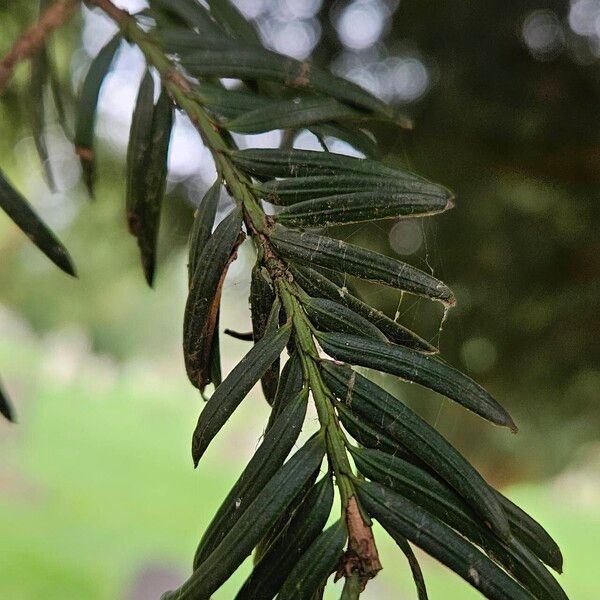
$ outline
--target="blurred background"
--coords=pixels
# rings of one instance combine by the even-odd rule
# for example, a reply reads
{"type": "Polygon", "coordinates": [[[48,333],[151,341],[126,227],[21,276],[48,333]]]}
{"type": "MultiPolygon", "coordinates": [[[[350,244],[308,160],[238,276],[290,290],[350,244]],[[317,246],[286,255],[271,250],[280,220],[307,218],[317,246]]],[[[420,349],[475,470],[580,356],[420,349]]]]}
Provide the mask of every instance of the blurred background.
{"type": "MultiPolygon", "coordinates": [[[[598,238],[600,177],[600,0],[489,2],[390,0],[237,0],[238,7],[255,22],[267,47],[298,58],[311,57],[397,106],[413,123],[412,131],[376,130],[386,161],[406,165],[456,191],[457,209],[437,218],[339,229],[336,234],[434,272],[455,290],[459,303],[443,323],[436,307],[383,288],[361,286],[367,299],[439,344],[446,359],[484,384],[510,411],[521,429],[517,437],[490,427],[433,394],[391,381],[384,382],[456,444],[487,476],[547,527],[565,553],[564,587],[573,599],[592,600],[600,597],[600,583],[595,572],[600,536],[600,243],[598,238]]],[[[135,240],[127,233],[124,212],[124,158],[133,103],[144,64],[137,49],[124,46],[102,92],[97,130],[99,152],[96,202],[87,199],[73,146],[51,118],[47,139],[58,192],[49,193],[31,135],[27,65],[22,66],[0,103],[0,166],[65,242],[79,270],[75,281],[58,272],[0,213],[0,373],[15,405],[19,425],[0,424],[0,596],[22,600],[47,599],[133,600],[155,598],[187,577],[200,534],[260,439],[268,408],[255,389],[194,472],[189,455],[189,440],[202,402],[186,379],[179,345],[186,290],[185,249],[193,209],[215,176],[210,156],[187,119],[178,113],[169,156],[169,193],[161,227],[158,278],[152,291],[144,283],[135,240]]],[[[108,20],[86,9],[51,40],[63,87],[74,95],[91,60],[115,30],[108,20]]],[[[243,247],[227,278],[221,324],[234,329],[249,330],[247,300],[252,249],[243,247]]],[[[409,573],[390,540],[380,533],[384,569],[364,597],[380,600],[415,597],[409,573]]],[[[23,29],[35,19],[36,3],[0,1],[0,54],[4,54],[23,29]]],[[[467,599],[479,596],[443,567],[423,558],[432,598],[467,599]]],[[[228,371],[247,350],[246,343],[223,337],[223,366],[228,371]]],[[[280,141],[280,132],[236,138],[242,146],[274,146],[280,141]]],[[[230,599],[250,565],[246,565],[214,598],[230,599]]],[[[298,147],[319,148],[309,133],[298,138],[298,147]]],[[[116,2],[134,12],[147,6],[141,0],[116,2]]],[[[332,151],[354,153],[347,144],[329,139],[332,151]]]]}

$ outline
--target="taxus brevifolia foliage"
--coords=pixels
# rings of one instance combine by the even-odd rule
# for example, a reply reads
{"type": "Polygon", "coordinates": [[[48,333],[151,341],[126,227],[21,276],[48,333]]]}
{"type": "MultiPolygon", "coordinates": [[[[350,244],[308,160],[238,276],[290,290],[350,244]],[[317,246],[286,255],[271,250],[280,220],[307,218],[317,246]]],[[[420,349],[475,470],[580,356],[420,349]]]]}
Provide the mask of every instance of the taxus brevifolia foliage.
{"type": "MultiPolygon", "coordinates": [[[[99,92],[122,44],[137,44],[148,66],[139,87],[129,138],[125,210],[130,232],[137,238],[144,275],[151,286],[156,268],[156,246],[167,171],[167,157],[174,110],[186,112],[216,161],[217,178],[200,203],[190,230],[188,270],[189,292],[183,316],[183,358],[190,381],[205,398],[207,385],[214,388],[201,410],[191,443],[194,466],[257,381],[272,409],[263,440],[199,541],[190,578],[163,599],[209,599],[252,552],[255,566],[237,594],[236,599],[319,599],[331,577],[344,580],[341,598],[356,599],[383,566],[371,528],[374,519],[384,527],[406,556],[419,599],[427,598],[426,584],[411,545],[419,546],[490,599],[563,599],[567,597],[546,566],[560,573],[563,561],[558,546],[540,525],[491,486],[433,427],[358,370],[358,366],[390,374],[436,391],[495,424],[516,431],[512,418],[485,389],[438,357],[437,347],[362,301],[346,281],[348,275],[439,302],[445,312],[456,303],[451,289],[433,276],[403,262],[328,236],[325,227],[392,218],[423,218],[453,208],[452,192],[416,174],[381,162],[368,124],[383,120],[399,127],[394,111],[366,91],[317,67],[265,50],[251,25],[225,0],[208,1],[207,8],[194,0],[154,1],[143,14],[130,15],[105,0],[90,2],[116,21],[120,31],[96,56],[81,87],[74,136],[89,191],[94,192],[94,125],[99,92]],[[252,343],[245,357],[226,376],[220,371],[219,312],[223,281],[243,239],[250,237],[257,255],[251,274],[251,335],[231,333],[252,343]],[[302,130],[342,139],[367,156],[363,159],[328,152],[325,141],[321,152],[293,149],[294,136],[302,130]],[[237,149],[230,132],[257,133],[277,129],[287,130],[280,149],[237,149]],[[300,449],[295,448],[310,401],[315,405],[319,422],[300,449]],[[216,224],[217,205],[224,189],[231,200],[228,214],[216,224]],[[230,90],[220,84],[223,77],[240,79],[240,89],[230,90]],[[335,495],[339,497],[340,514],[331,514],[335,495]],[[160,81],[162,91],[155,102],[155,81],[160,81]]],[[[0,206],[52,262],[71,275],[75,273],[67,251],[8,180],[0,174],[0,206]]],[[[46,85],[53,86],[55,103],[61,107],[49,59],[42,45],[32,57],[31,94],[41,100],[46,85]]],[[[45,162],[44,107],[38,104],[32,123],[39,153],[45,162]]],[[[11,420],[10,402],[0,390],[0,412],[11,420]]]]}

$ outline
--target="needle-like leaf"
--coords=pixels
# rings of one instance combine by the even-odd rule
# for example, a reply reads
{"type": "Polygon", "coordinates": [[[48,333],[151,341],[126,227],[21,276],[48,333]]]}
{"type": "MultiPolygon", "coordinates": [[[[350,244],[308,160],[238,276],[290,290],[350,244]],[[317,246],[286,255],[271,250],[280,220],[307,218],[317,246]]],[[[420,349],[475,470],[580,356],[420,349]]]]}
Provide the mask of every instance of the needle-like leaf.
{"type": "Polygon", "coordinates": [[[279,330],[266,335],[256,344],[236,366],[215,391],[201,413],[193,435],[192,444],[192,453],[195,466],[197,466],[200,459],[214,437],[229,418],[253,386],[281,353],[285,347],[290,336],[291,324],[286,324],[279,330]]]}
{"type": "Polygon", "coordinates": [[[194,215],[194,219],[189,238],[188,265],[188,280],[191,285],[191,283],[198,264],[198,260],[205,246],[211,235],[217,211],[220,196],[221,184],[218,178],[204,195],[194,215]]]}
{"type": "Polygon", "coordinates": [[[355,149],[369,158],[378,158],[380,154],[379,147],[377,141],[371,132],[367,129],[358,127],[356,123],[351,122],[347,125],[338,123],[322,123],[313,125],[309,128],[312,133],[319,138],[324,139],[331,137],[345,142],[349,144],[355,149]]]}
{"type": "MultiPolygon", "coordinates": [[[[276,297],[266,271],[257,264],[252,268],[250,290],[250,304],[253,335],[254,342],[259,341],[263,336],[267,328],[267,324],[276,299],[276,297]]],[[[261,379],[261,384],[263,392],[268,403],[272,405],[276,394],[279,375],[279,359],[277,359],[261,379]]],[[[278,314],[273,317],[278,320],[278,314]]],[[[278,301],[277,306],[281,306],[278,301]]]]}
{"type": "Polygon", "coordinates": [[[48,186],[54,192],[56,187],[54,178],[50,164],[45,132],[45,115],[46,111],[45,102],[45,95],[46,85],[50,72],[50,67],[48,53],[46,46],[43,46],[34,56],[31,61],[31,69],[29,91],[29,101],[31,109],[31,122],[33,137],[36,148],[48,186]]]}
{"type": "Polygon", "coordinates": [[[357,158],[336,153],[305,150],[253,149],[231,150],[229,155],[235,164],[252,174],[260,178],[285,177],[341,176],[366,177],[373,181],[379,179],[382,186],[388,185],[392,182],[398,182],[404,180],[427,181],[421,177],[405,169],[390,166],[374,160],[357,158]]]}
{"type": "Polygon", "coordinates": [[[451,569],[491,600],[533,600],[534,596],[522,587],[474,546],[447,526],[416,504],[377,483],[358,481],[357,485],[361,504],[370,515],[379,521],[392,537],[400,536],[408,539],[451,569]]]}
{"type": "Polygon", "coordinates": [[[200,50],[183,57],[182,64],[193,76],[210,76],[246,79],[261,79],[277,81],[291,87],[306,89],[325,94],[354,106],[388,116],[390,112],[387,106],[361,87],[344,79],[335,76],[307,62],[302,62],[261,48],[248,47],[228,50],[220,49],[210,49],[200,50]]]}
{"type": "Polygon", "coordinates": [[[289,206],[315,199],[352,194],[359,192],[377,195],[391,195],[399,193],[416,193],[420,192],[431,195],[445,189],[434,184],[409,177],[393,179],[367,175],[358,175],[343,172],[335,175],[313,175],[302,177],[288,177],[284,179],[274,179],[254,184],[254,188],[260,196],[269,202],[278,205],[289,206]]]}
{"type": "Polygon", "coordinates": [[[230,90],[218,85],[208,83],[204,83],[200,86],[193,87],[191,94],[200,102],[223,119],[233,119],[247,112],[265,107],[272,101],[267,98],[244,90],[230,90]]]}
{"type": "Polygon", "coordinates": [[[233,3],[228,0],[209,0],[210,12],[214,18],[233,38],[238,39],[248,44],[260,47],[262,44],[259,36],[255,29],[250,22],[246,20],[233,3]]]}
{"type": "Polygon", "coordinates": [[[511,535],[507,518],[496,496],[483,479],[462,455],[456,450],[436,431],[415,413],[383,389],[348,367],[328,362],[322,362],[323,377],[334,394],[351,410],[374,427],[380,429],[391,438],[399,442],[434,470],[463,496],[494,528],[502,537],[507,538],[511,535]]]}
{"type": "Polygon", "coordinates": [[[219,36],[223,37],[225,33],[221,27],[213,20],[207,10],[196,0],[150,0],[150,5],[152,9],[174,15],[182,21],[199,32],[203,36],[212,34],[215,38],[219,36]]]}
{"type": "Polygon", "coordinates": [[[318,297],[323,297],[343,304],[375,325],[379,330],[383,332],[390,341],[427,353],[438,353],[437,349],[418,335],[364,302],[348,291],[345,286],[341,287],[337,285],[325,275],[313,268],[290,263],[290,270],[298,284],[309,294],[318,297]]]}
{"type": "Polygon", "coordinates": [[[375,424],[366,421],[363,417],[349,409],[343,402],[336,405],[339,419],[347,431],[358,443],[367,448],[375,449],[379,449],[391,455],[400,457],[404,460],[416,464],[420,464],[424,468],[428,467],[421,461],[401,443],[387,435],[384,431],[375,424]]]}
{"type": "Polygon", "coordinates": [[[365,318],[356,313],[342,304],[323,298],[307,298],[302,300],[303,306],[313,324],[319,329],[323,331],[332,331],[360,335],[382,341],[387,341],[386,337],[378,328],[365,318]]]}
{"type": "Polygon", "coordinates": [[[173,121],[173,112],[172,103],[167,91],[163,90],[154,109],[150,137],[150,145],[146,152],[146,156],[144,162],[146,171],[141,183],[142,196],[138,196],[138,202],[129,219],[130,227],[136,231],[145,275],[149,286],[153,285],[156,261],[157,241],[159,230],[161,212],[166,186],[168,149],[173,121]]]}
{"type": "Polygon", "coordinates": [[[321,464],[325,451],[325,443],[323,433],[314,436],[283,465],[263,488],[238,521],[229,531],[213,552],[178,590],[164,594],[161,600],[191,600],[208,599],[212,593],[222,585],[252,551],[268,529],[293,500],[321,464]]]}
{"type": "MultiPolygon", "coordinates": [[[[450,193],[440,186],[434,193],[421,191],[410,192],[392,191],[377,191],[357,192],[325,197],[298,203],[279,212],[276,216],[277,221],[286,225],[303,228],[323,227],[383,219],[395,218],[424,217],[444,212],[453,207],[450,193]]],[[[429,190],[433,187],[431,183],[422,185],[429,190]]]]}
{"type": "Polygon", "coordinates": [[[144,181],[145,177],[147,152],[150,145],[152,124],[154,108],[154,80],[150,72],[147,68],[140,84],[132,117],[127,154],[127,174],[126,199],[127,217],[130,230],[136,235],[137,226],[135,211],[145,195],[145,188],[144,181]]]}
{"type": "Polygon", "coordinates": [[[299,232],[276,224],[270,238],[277,251],[284,257],[303,264],[314,264],[363,279],[382,284],[438,301],[446,307],[455,306],[455,299],[453,293],[444,283],[430,275],[408,264],[364,248],[328,237],[308,232],[299,232]]]}
{"type": "Polygon", "coordinates": [[[279,377],[277,391],[272,406],[271,414],[268,421],[266,429],[268,431],[277,417],[285,407],[300,391],[304,384],[304,378],[301,360],[298,352],[294,352],[284,366],[279,377]]]}
{"type": "Polygon", "coordinates": [[[369,478],[392,489],[422,507],[433,515],[449,525],[487,552],[490,557],[501,565],[537,597],[557,600],[566,600],[566,596],[556,581],[537,559],[523,544],[521,538],[511,538],[505,543],[499,540],[495,535],[482,525],[474,511],[449,488],[433,476],[419,468],[398,458],[375,450],[359,449],[353,451],[353,456],[360,471],[369,478]]]}
{"type": "Polygon", "coordinates": [[[562,573],[563,559],[562,554],[557,544],[543,527],[530,516],[499,492],[496,492],[500,503],[508,517],[511,525],[511,529],[517,538],[525,545],[529,548],[545,563],[559,573],[562,573]]]}
{"type": "Polygon", "coordinates": [[[401,346],[346,334],[322,332],[317,335],[324,350],[335,359],[389,373],[431,389],[453,400],[489,421],[498,425],[505,426],[516,432],[516,426],[507,412],[486,390],[469,377],[435,357],[422,354],[401,346]]]}
{"type": "Polygon", "coordinates": [[[221,290],[228,267],[236,255],[236,249],[242,239],[241,230],[242,217],[240,210],[236,209],[221,222],[203,248],[197,260],[198,267],[195,271],[190,286],[184,317],[184,355],[188,376],[193,385],[202,391],[206,384],[210,382],[208,358],[212,343],[220,301],[221,290]]]}
{"type": "Polygon", "coordinates": [[[100,51],[91,64],[83,83],[77,104],[76,121],[74,142],[77,153],[81,160],[85,182],[91,196],[93,193],[94,159],[93,141],[97,107],[101,88],[104,81],[109,72],[114,59],[122,40],[121,34],[117,33],[100,51]]]}
{"type": "Polygon", "coordinates": [[[75,270],[70,257],[66,249],[34,211],[27,201],[11,185],[0,171],[0,207],[8,216],[50,260],[66,273],[72,276],[76,276],[75,270]]]}
{"type": "Polygon", "coordinates": [[[417,592],[418,598],[420,600],[428,600],[428,596],[424,577],[419,563],[408,541],[398,533],[393,537],[398,546],[406,557],[409,564],[417,592]]]}
{"type": "Polygon", "coordinates": [[[278,600],[310,600],[322,584],[337,567],[343,553],[343,548],[347,538],[347,532],[346,525],[343,520],[340,520],[321,533],[298,562],[284,583],[278,595],[278,600]]]}
{"type": "Polygon", "coordinates": [[[249,111],[223,124],[227,128],[235,132],[251,134],[264,132],[276,129],[290,129],[306,127],[320,122],[347,119],[359,119],[364,118],[364,114],[331,98],[313,97],[300,97],[287,100],[273,101],[264,107],[249,111]]]}
{"type": "Polygon", "coordinates": [[[193,565],[195,570],[210,555],[231,528],[239,519],[264,486],[281,466],[295,443],[302,428],[306,412],[309,392],[305,390],[297,394],[284,409],[265,435],[264,439],[224,501],[205,532],[196,552],[193,565]]]}
{"type": "Polygon", "coordinates": [[[298,508],[290,521],[268,548],[236,596],[236,600],[244,600],[271,599],[275,596],[295,565],[321,532],[327,521],[332,505],[334,493],[332,477],[328,474],[315,484],[298,508]]]}

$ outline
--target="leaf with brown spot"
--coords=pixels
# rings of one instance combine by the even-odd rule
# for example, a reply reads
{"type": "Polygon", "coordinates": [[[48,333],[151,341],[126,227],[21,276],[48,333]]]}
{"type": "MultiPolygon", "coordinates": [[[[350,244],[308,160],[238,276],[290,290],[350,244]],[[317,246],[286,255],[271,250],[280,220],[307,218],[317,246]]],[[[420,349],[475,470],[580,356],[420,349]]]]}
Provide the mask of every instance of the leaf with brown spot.
{"type": "Polygon", "coordinates": [[[198,265],[191,282],[184,317],[184,358],[189,379],[201,392],[211,380],[209,358],[219,307],[222,287],[229,264],[235,259],[237,246],[241,243],[243,236],[241,232],[242,218],[240,210],[236,208],[222,221],[206,243],[198,259],[198,265]]]}
{"type": "MultiPolygon", "coordinates": [[[[276,297],[269,277],[266,270],[257,263],[252,270],[250,288],[250,303],[253,337],[255,343],[261,339],[266,331],[269,318],[275,303],[276,297]]],[[[261,384],[263,392],[268,403],[272,405],[276,394],[279,376],[279,359],[277,359],[261,379],[261,384]]]]}
{"type": "Polygon", "coordinates": [[[388,116],[392,113],[384,103],[359,86],[308,63],[299,61],[261,48],[248,47],[231,49],[204,49],[188,54],[182,58],[182,64],[193,76],[210,76],[246,79],[260,79],[277,81],[289,86],[312,90],[332,97],[353,106],[388,116]]]}
{"type": "Polygon", "coordinates": [[[93,140],[97,108],[101,88],[104,81],[109,72],[114,59],[122,40],[121,34],[118,33],[103,47],[91,63],[81,89],[77,106],[74,142],[76,151],[81,160],[84,179],[90,195],[93,195],[94,160],[93,140]]]}
{"type": "Polygon", "coordinates": [[[152,287],[155,271],[157,244],[162,206],[166,187],[168,150],[173,122],[173,111],[172,102],[167,91],[164,88],[154,109],[148,147],[143,161],[144,171],[140,179],[142,194],[137,196],[137,203],[133,210],[136,216],[136,221],[139,225],[135,234],[140,248],[143,269],[148,284],[152,287]]]}

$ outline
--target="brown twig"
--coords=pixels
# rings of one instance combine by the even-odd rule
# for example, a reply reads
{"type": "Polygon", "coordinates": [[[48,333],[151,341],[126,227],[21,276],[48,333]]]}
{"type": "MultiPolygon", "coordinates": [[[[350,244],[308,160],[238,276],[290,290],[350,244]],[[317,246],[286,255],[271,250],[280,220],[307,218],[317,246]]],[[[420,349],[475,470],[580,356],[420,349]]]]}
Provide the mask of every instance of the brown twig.
{"type": "Polygon", "coordinates": [[[4,91],[11,77],[18,62],[30,58],[39,50],[50,33],[67,21],[79,4],[79,0],[58,0],[42,13],[38,21],[23,33],[19,39],[14,43],[11,49],[0,62],[0,94],[4,91]]]}
{"type": "Polygon", "coordinates": [[[348,550],[345,555],[344,560],[336,576],[338,578],[344,576],[349,579],[355,571],[359,573],[362,590],[365,586],[368,580],[374,577],[382,568],[372,530],[370,526],[366,523],[360,511],[356,497],[352,496],[349,500],[346,509],[346,519],[348,530],[348,550]]]}

